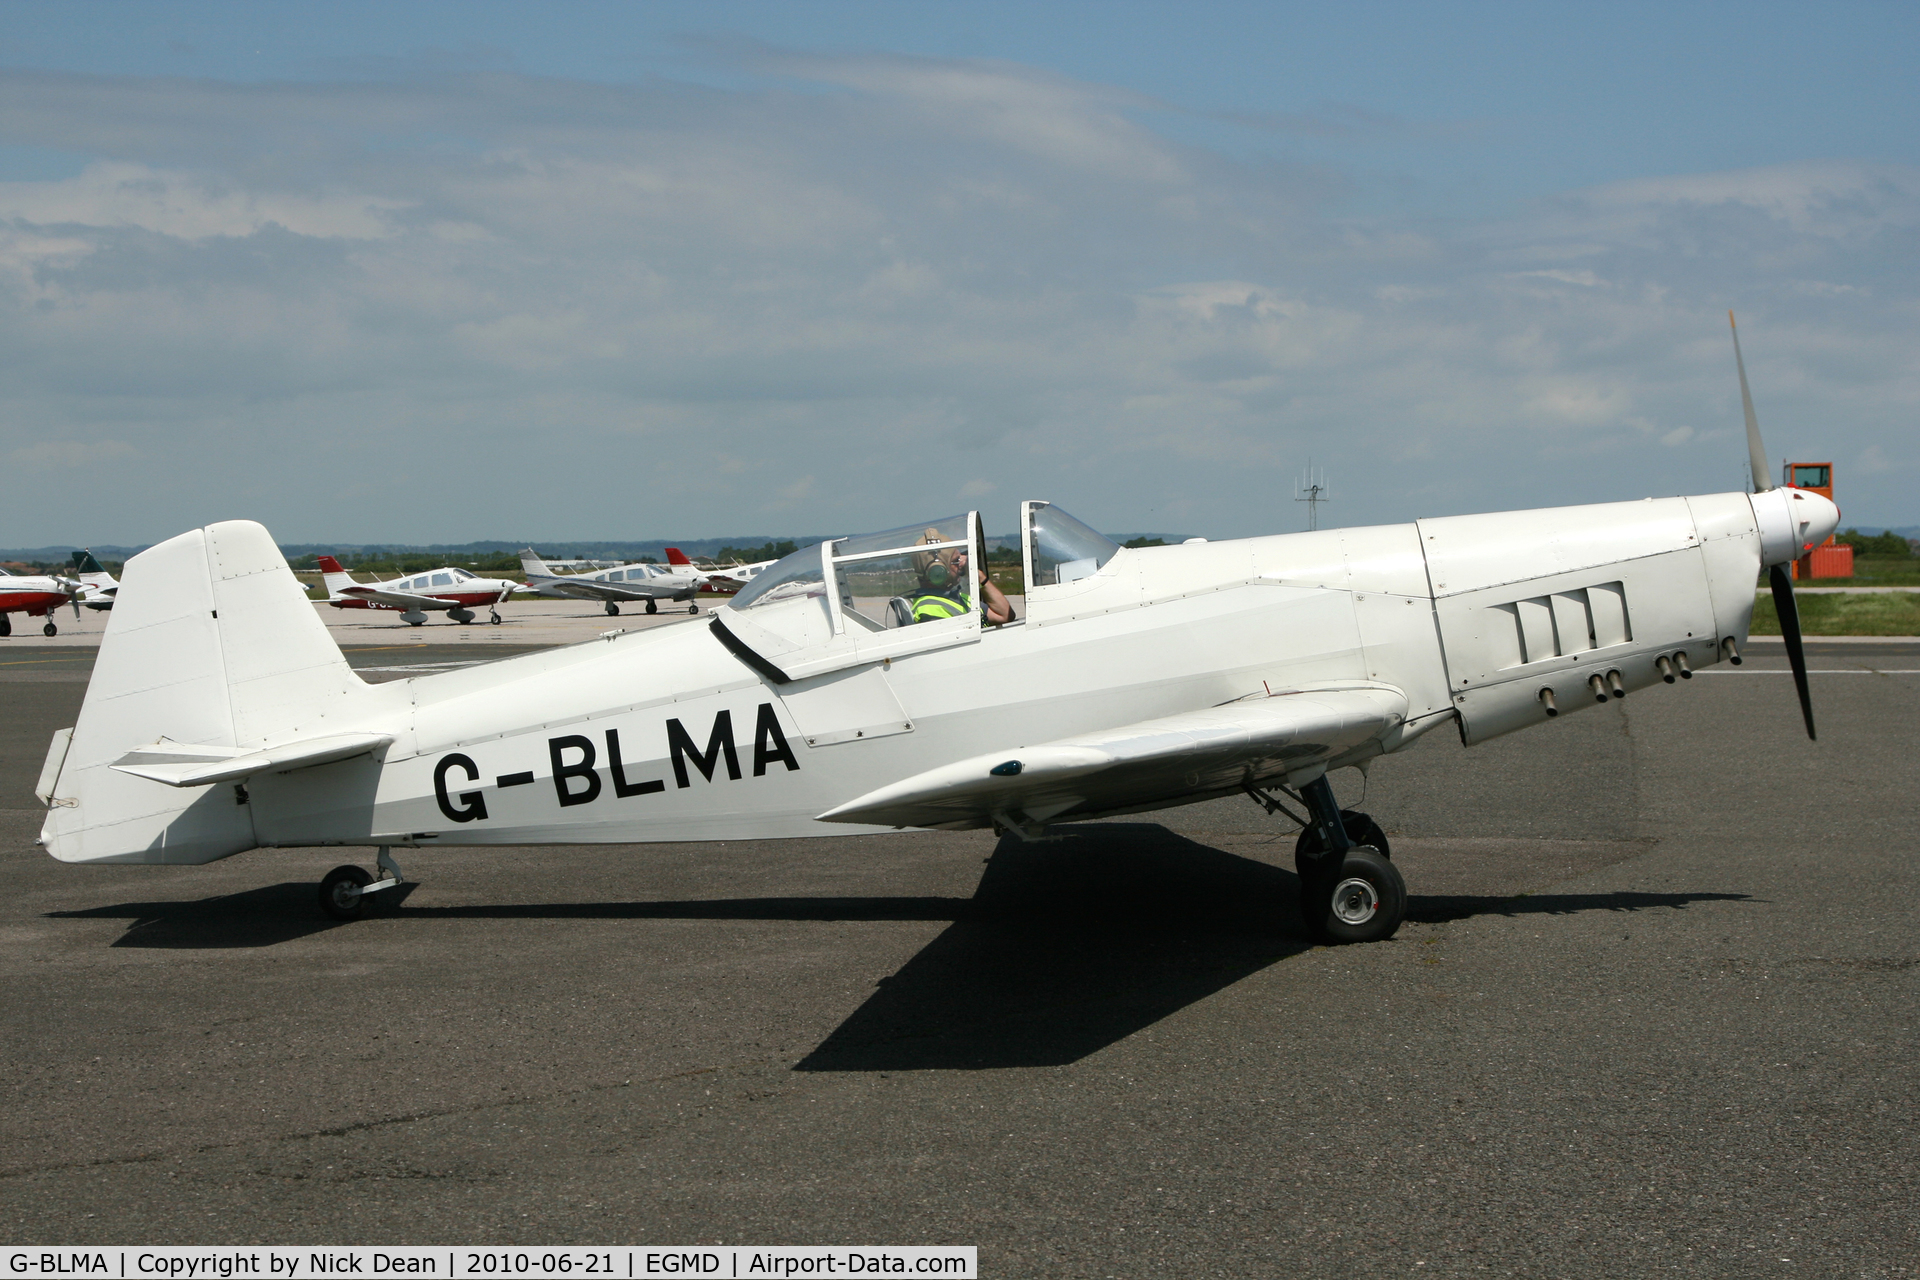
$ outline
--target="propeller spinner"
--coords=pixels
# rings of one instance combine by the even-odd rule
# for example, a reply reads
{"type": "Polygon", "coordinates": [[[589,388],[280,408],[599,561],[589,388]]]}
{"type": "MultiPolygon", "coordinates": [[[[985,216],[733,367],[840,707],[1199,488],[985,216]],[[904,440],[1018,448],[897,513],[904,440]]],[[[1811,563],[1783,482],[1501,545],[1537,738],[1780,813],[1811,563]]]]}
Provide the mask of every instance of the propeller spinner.
{"type": "Polygon", "coordinates": [[[1734,314],[1729,310],[1755,491],[1751,498],[1760,535],[1762,563],[1768,566],[1770,585],[1809,738],[1816,739],[1802,636],[1788,564],[1819,546],[1836,531],[1840,516],[1837,506],[1821,495],[1793,488],[1777,488],[1772,481],[1739,346],[1734,314]]]}

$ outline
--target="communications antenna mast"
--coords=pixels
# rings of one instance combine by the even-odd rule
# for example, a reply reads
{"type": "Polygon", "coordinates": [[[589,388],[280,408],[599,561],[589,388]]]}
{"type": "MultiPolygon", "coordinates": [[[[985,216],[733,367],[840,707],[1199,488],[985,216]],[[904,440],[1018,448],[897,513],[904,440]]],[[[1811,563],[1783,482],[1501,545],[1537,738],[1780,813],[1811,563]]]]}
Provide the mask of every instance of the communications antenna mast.
{"type": "Polygon", "coordinates": [[[1296,482],[1296,501],[1308,504],[1308,531],[1317,530],[1317,504],[1331,501],[1330,489],[1323,471],[1316,477],[1309,457],[1306,470],[1296,482]]]}

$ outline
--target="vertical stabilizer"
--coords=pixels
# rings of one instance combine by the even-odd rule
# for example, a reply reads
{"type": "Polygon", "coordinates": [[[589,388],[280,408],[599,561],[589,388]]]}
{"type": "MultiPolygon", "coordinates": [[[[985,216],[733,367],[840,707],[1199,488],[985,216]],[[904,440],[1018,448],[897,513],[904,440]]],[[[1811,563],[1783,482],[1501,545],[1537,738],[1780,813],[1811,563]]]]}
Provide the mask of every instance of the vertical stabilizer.
{"type": "Polygon", "coordinates": [[[255,846],[251,812],[231,786],[178,789],[116,771],[111,766],[128,752],[163,740],[218,750],[255,749],[331,731],[366,687],[350,669],[263,526],[250,522],[226,522],[171,538],[128,561],[77,723],[59,764],[49,757],[49,815],[40,839],[56,859],[79,862],[192,863],[208,862],[255,846]]]}

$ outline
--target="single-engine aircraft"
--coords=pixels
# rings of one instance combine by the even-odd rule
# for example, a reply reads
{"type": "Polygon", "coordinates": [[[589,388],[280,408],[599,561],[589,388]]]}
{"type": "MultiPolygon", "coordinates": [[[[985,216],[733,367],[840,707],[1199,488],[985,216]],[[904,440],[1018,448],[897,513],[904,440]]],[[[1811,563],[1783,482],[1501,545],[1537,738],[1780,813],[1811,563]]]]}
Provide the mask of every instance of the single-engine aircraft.
{"type": "Polygon", "coordinates": [[[45,618],[42,629],[44,636],[53,637],[59,633],[53,612],[60,606],[71,604],[77,621],[85,589],[79,581],[56,575],[17,575],[0,568],[0,637],[10,636],[12,632],[11,612],[23,612],[32,617],[45,618]]]}
{"type": "Polygon", "coordinates": [[[931,828],[986,828],[1041,839],[1047,823],[1143,811],[1242,793],[1303,826],[1296,848],[1302,915],[1317,936],[1348,943],[1390,937],[1406,912],[1406,888],[1377,824],[1338,807],[1327,773],[1397,751],[1444,725],[1471,745],[1741,658],[1761,566],[1768,567],[1809,735],[1814,727],[1788,563],[1833,532],[1839,511],[1821,495],[1773,486],[1740,365],[1754,491],[1434,519],[1407,524],[1125,550],[1046,500],[1020,505],[1027,602],[1019,621],[989,629],[965,579],[935,570],[983,543],[977,512],[816,544],[781,560],[711,616],[387,684],[364,684],[299,596],[273,539],[257,523],[225,522],[181,534],[129,560],[77,725],[54,736],[37,791],[50,809],[40,840],[57,860],[96,863],[201,864],[262,846],[376,846],[379,880],[357,866],[336,867],[320,884],[322,909],[350,919],[402,882],[393,848],[744,839],[931,828]],[[962,593],[958,615],[916,623],[900,602],[937,589],[962,593]]]}
{"type": "Polygon", "coordinates": [[[587,573],[556,575],[530,546],[519,553],[528,588],[542,595],[602,601],[608,615],[618,615],[621,602],[644,602],[646,614],[657,614],[659,601],[688,602],[688,614],[700,613],[694,598],[701,587],[702,577],[676,548],[667,549],[685,568],[635,563],[587,573]]]}
{"type": "Polygon", "coordinates": [[[498,606],[520,585],[512,580],[479,577],[463,569],[450,566],[381,583],[363,584],[356,582],[332,555],[316,557],[329,595],[327,603],[339,609],[376,609],[401,611],[402,620],[416,627],[424,624],[428,611],[444,611],[454,621],[466,626],[475,620],[474,607],[487,604],[493,625],[501,622],[498,606]]]}

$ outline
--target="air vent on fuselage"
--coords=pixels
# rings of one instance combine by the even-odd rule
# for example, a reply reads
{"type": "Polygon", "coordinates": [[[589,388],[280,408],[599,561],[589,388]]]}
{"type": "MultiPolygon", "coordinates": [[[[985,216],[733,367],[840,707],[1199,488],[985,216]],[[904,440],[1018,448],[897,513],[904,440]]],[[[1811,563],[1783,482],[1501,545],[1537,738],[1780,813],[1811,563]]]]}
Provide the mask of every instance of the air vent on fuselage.
{"type": "Polygon", "coordinates": [[[1622,581],[1615,581],[1491,606],[1484,610],[1484,635],[1493,669],[1508,669],[1553,658],[1629,642],[1633,635],[1622,581]]]}

